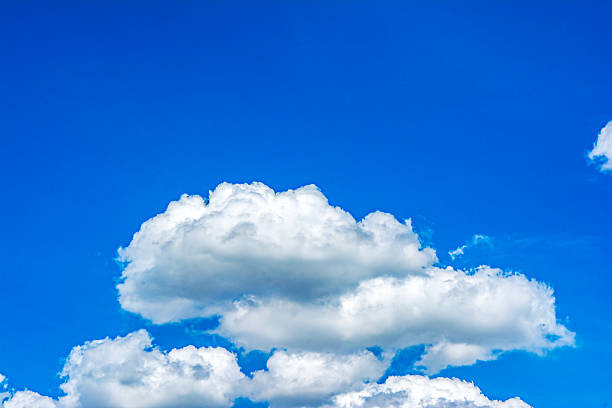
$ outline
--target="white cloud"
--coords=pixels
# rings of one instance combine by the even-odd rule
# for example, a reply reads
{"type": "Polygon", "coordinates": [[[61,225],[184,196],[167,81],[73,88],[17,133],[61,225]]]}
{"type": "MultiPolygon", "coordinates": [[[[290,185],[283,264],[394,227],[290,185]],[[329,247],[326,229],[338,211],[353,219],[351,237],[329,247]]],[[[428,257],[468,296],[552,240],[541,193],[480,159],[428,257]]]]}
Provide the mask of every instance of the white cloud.
{"type": "MultiPolygon", "coordinates": [[[[260,183],[233,185],[224,183],[211,193],[207,202],[199,196],[185,196],[169,205],[167,211],[145,222],[128,247],[119,250],[120,257],[126,264],[119,288],[121,306],[159,323],[219,313],[220,325],[216,331],[250,350],[278,348],[267,362],[267,370],[255,371],[252,380],[241,373],[236,356],[224,348],[190,346],[165,352],[153,347],[151,337],[143,330],[120,337],[89,342],[72,350],[62,370],[64,395],[57,400],[28,391],[0,394],[1,408],[149,408],[230,407],[236,397],[248,397],[258,401],[270,401],[272,408],[331,405],[337,408],[368,407],[428,408],[457,407],[528,408],[519,398],[504,402],[488,400],[476,386],[459,380],[418,376],[390,377],[385,384],[373,383],[384,371],[389,356],[397,349],[424,343],[426,352],[416,364],[424,366],[427,374],[435,373],[450,365],[465,365],[496,358],[502,351],[525,350],[538,353],[574,342],[574,334],[557,322],[553,292],[548,286],[519,274],[509,274],[485,265],[471,272],[433,266],[436,261],[435,250],[422,247],[409,222],[399,223],[393,216],[375,211],[359,222],[340,208],[331,206],[314,185],[277,193],[260,183]],[[363,349],[372,345],[384,348],[383,361],[363,349]]],[[[487,237],[476,235],[472,241],[474,245],[487,237]]]]}
{"type": "Polygon", "coordinates": [[[25,390],[15,393],[12,398],[4,402],[3,408],[57,408],[57,402],[51,398],[44,396],[42,396],[34,392],[25,390]]]}
{"type": "Polygon", "coordinates": [[[67,380],[61,387],[66,395],[56,400],[30,391],[18,391],[9,399],[0,405],[4,408],[147,408],[231,407],[235,397],[249,397],[257,401],[269,401],[272,407],[317,407],[322,406],[342,408],[384,406],[409,408],[460,407],[527,408],[518,398],[503,402],[489,400],[473,385],[459,380],[441,378],[431,379],[421,376],[390,377],[383,385],[374,382],[384,371],[387,362],[377,359],[372,353],[364,351],[351,355],[336,355],[329,353],[292,353],[277,350],[267,363],[268,370],[257,371],[251,380],[241,374],[233,354],[223,348],[197,348],[193,346],[173,350],[167,353],[154,348],[147,332],[142,330],[126,336],[89,342],[73,349],[67,360],[62,374],[67,380]]]}
{"type": "Polygon", "coordinates": [[[342,394],[334,397],[334,404],[325,408],[376,408],[380,407],[389,408],[529,408],[529,405],[517,398],[513,398],[503,402],[489,399],[483,395],[479,388],[470,383],[456,379],[442,378],[431,379],[423,376],[409,376],[399,377],[389,377],[384,384],[369,384],[364,386],[362,390],[342,394]]]}
{"type": "Polygon", "coordinates": [[[518,274],[505,274],[497,269],[482,267],[471,274],[451,269],[432,268],[427,275],[398,278],[378,278],[361,283],[357,289],[329,302],[298,303],[279,299],[236,301],[234,309],[224,312],[218,332],[249,348],[265,349],[278,345],[292,349],[347,352],[370,346],[378,346],[389,349],[421,344],[431,345],[422,361],[430,373],[449,365],[473,364],[477,359],[487,360],[493,357],[493,351],[526,350],[537,352],[560,346],[573,344],[573,334],[556,321],[554,299],[551,288],[518,274]]]}
{"type": "Polygon", "coordinates": [[[246,378],[241,372],[234,354],[222,348],[198,348],[190,346],[165,353],[153,347],[147,331],[141,330],[122,337],[93,341],[74,348],[67,359],[62,374],[67,380],[60,386],[66,394],[57,401],[28,391],[18,392],[4,404],[3,408],[84,408],[101,407],[116,408],[219,407],[229,407],[246,378]]]}
{"type": "Polygon", "coordinates": [[[278,193],[260,183],[234,185],[223,183],[209,194],[208,204],[199,196],[182,196],[180,200],[170,204],[165,212],[145,222],[128,247],[119,249],[120,259],[127,263],[123,273],[123,282],[118,286],[122,308],[160,323],[216,313],[215,307],[244,295],[271,296],[297,301],[306,301],[343,292],[363,280],[378,276],[400,276],[419,272],[436,261],[435,251],[422,247],[409,222],[401,223],[389,214],[374,212],[358,222],[348,213],[337,207],[330,206],[324,195],[313,185],[278,193]]]}
{"type": "Polygon", "coordinates": [[[7,392],[6,391],[7,385],[5,382],[6,378],[4,375],[0,374],[0,405],[2,404],[2,400],[3,401],[11,395],[7,392]]]}
{"type": "Polygon", "coordinates": [[[427,348],[425,353],[422,357],[416,364],[418,366],[425,366],[427,374],[434,374],[449,366],[456,366],[471,365],[479,361],[485,361],[495,359],[496,357],[491,346],[488,347],[476,344],[460,343],[449,343],[443,341],[427,348]]]}
{"type": "MultiPolygon", "coordinates": [[[[474,273],[432,267],[436,255],[432,248],[422,248],[408,221],[404,225],[388,214],[374,212],[358,222],[348,213],[331,205],[314,185],[277,193],[260,183],[234,185],[223,183],[211,192],[207,204],[200,196],[185,196],[169,205],[167,211],[145,222],[128,247],[119,250],[121,259],[127,262],[119,289],[121,306],[159,323],[216,313],[221,316],[219,333],[250,349],[286,348],[292,351],[353,353],[373,345],[389,350],[420,344],[429,346],[421,362],[430,374],[449,365],[473,364],[476,360],[494,359],[499,351],[524,350],[536,352],[573,343],[573,334],[556,322],[554,298],[551,289],[522,275],[510,275],[489,267],[483,267],[474,273]]],[[[474,235],[471,245],[486,241],[486,235],[474,235]]]]}
{"type": "Polygon", "coordinates": [[[326,401],[334,394],[351,390],[361,386],[365,381],[376,381],[384,372],[386,364],[371,353],[366,351],[350,355],[336,355],[328,353],[288,353],[284,351],[276,351],[267,363],[268,371],[261,370],[255,373],[250,385],[251,391],[250,397],[257,401],[270,401],[272,407],[303,406],[316,406],[326,401]]]}
{"type": "Polygon", "coordinates": [[[245,378],[237,364],[235,355],[222,348],[197,348],[190,346],[164,353],[157,349],[151,349],[151,339],[146,331],[142,330],[122,338],[99,340],[73,349],[64,368],[62,375],[67,377],[68,381],[61,386],[67,394],[68,406],[109,406],[126,408],[176,406],[186,407],[215,406],[227,406],[235,396],[236,388],[245,378]]]}
{"type": "Polygon", "coordinates": [[[0,407],[7,408],[151,408],[230,407],[236,397],[248,397],[260,401],[270,401],[273,407],[316,406],[328,401],[335,394],[360,388],[365,382],[377,380],[383,373],[388,362],[379,359],[370,352],[364,351],[350,355],[336,355],[329,353],[291,353],[281,350],[275,352],[267,362],[267,370],[256,371],[251,380],[241,373],[234,354],[222,348],[198,348],[190,346],[165,353],[153,347],[151,339],[146,331],[141,330],[122,337],[93,341],[72,349],[61,375],[67,380],[60,386],[66,395],[56,400],[30,391],[18,391],[0,407]]]}
{"type": "Polygon", "coordinates": [[[490,239],[487,235],[475,234],[469,242],[459,247],[454,250],[448,252],[453,260],[458,257],[464,255],[466,249],[470,248],[477,245],[481,243],[489,243],[490,239]]]}
{"type": "Polygon", "coordinates": [[[601,160],[600,167],[602,171],[612,170],[612,120],[605,127],[601,129],[596,142],[593,149],[588,156],[591,160],[601,160]]]}

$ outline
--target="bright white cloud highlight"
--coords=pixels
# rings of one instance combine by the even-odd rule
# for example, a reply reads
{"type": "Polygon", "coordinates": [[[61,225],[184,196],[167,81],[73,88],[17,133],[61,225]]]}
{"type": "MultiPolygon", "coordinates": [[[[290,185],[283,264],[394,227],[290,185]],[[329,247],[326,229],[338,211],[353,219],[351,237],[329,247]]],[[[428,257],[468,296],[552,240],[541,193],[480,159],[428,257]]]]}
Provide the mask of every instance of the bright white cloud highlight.
{"type": "Polygon", "coordinates": [[[389,377],[384,384],[368,384],[361,390],[342,394],[334,397],[334,404],[325,408],[376,408],[380,407],[389,408],[529,408],[530,406],[518,398],[513,398],[504,402],[489,399],[483,395],[479,388],[470,383],[456,379],[442,378],[429,379],[423,376],[405,376],[401,377],[389,377]]]}
{"type": "Polygon", "coordinates": [[[594,147],[588,156],[591,160],[600,161],[600,167],[602,171],[612,170],[612,120],[600,131],[594,147]]]}
{"type": "Polygon", "coordinates": [[[255,372],[250,385],[251,392],[250,397],[257,401],[270,401],[272,407],[303,406],[317,406],[329,399],[332,395],[358,388],[365,382],[374,381],[381,377],[386,367],[386,363],[378,359],[371,353],[366,351],[350,355],[336,355],[328,353],[289,353],[281,351],[274,353],[267,363],[268,370],[255,372]]]}
{"type": "Polygon", "coordinates": [[[337,294],[356,286],[360,281],[378,276],[404,276],[409,273],[417,273],[437,260],[431,248],[422,248],[409,222],[401,223],[388,213],[374,212],[358,222],[348,213],[329,204],[324,195],[313,185],[278,193],[261,183],[245,184],[222,183],[210,194],[207,202],[201,197],[183,195],[180,200],[171,203],[165,212],[145,222],[128,247],[119,249],[120,259],[128,264],[123,271],[123,282],[118,287],[122,307],[159,323],[209,315],[217,311],[215,307],[241,296],[278,297],[295,301],[311,301],[322,296],[337,294]]]}

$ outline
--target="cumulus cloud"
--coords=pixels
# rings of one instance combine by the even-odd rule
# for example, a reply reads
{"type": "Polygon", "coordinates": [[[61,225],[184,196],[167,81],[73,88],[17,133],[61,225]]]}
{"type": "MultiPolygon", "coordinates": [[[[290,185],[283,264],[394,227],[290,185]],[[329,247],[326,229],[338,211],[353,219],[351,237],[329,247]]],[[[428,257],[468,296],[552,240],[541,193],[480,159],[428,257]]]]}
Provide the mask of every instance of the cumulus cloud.
{"type": "Polygon", "coordinates": [[[93,341],[74,348],[67,359],[61,375],[67,379],[60,387],[66,395],[56,400],[28,391],[17,392],[4,404],[2,408],[80,408],[103,407],[113,408],[212,407],[229,407],[246,378],[241,372],[234,354],[222,348],[189,346],[166,353],[152,347],[151,339],[146,331],[141,330],[122,337],[93,341]]]}
{"type": "Polygon", "coordinates": [[[257,401],[269,401],[272,407],[318,407],[339,408],[383,406],[412,408],[459,407],[523,408],[529,407],[517,398],[503,402],[488,400],[474,385],[454,379],[437,378],[433,379],[421,376],[389,377],[383,385],[373,382],[383,373],[386,363],[365,350],[348,356],[328,353],[291,353],[281,350],[274,353],[267,363],[267,370],[256,371],[251,380],[240,373],[235,356],[225,349],[188,346],[165,353],[152,346],[151,339],[146,331],[142,330],[123,337],[93,341],[74,348],[68,357],[62,375],[67,379],[61,387],[66,395],[56,400],[30,391],[18,391],[0,405],[4,408],[151,408],[232,407],[235,397],[249,397],[257,401]]]}
{"type": "Polygon", "coordinates": [[[8,400],[3,403],[3,408],[57,408],[57,402],[51,398],[47,397],[31,391],[20,391],[16,393],[8,400]]]}
{"type": "Polygon", "coordinates": [[[210,315],[218,310],[214,307],[244,295],[280,297],[296,301],[307,301],[343,292],[363,280],[378,276],[403,276],[409,273],[417,273],[437,260],[431,248],[422,248],[409,220],[402,224],[389,214],[375,211],[358,222],[348,213],[329,204],[324,195],[313,185],[278,193],[261,183],[243,184],[222,183],[210,193],[207,202],[201,197],[183,195],[180,200],[171,203],[165,212],[145,222],[128,247],[119,249],[120,259],[126,263],[119,289],[121,307],[159,323],[210,315]]]}
{"type": "Polygon", "coordinates": [[[605,127],[601,129],[593,149],[588,156],[591,160],[599,162],[601,171],[607,171],[612,170],[612,120],[605,127]]]}
{"type": "Polygon", "coordinates": [[[227,406],[234,398],[237,385],[245,378],[236,361],[236,356],[225,349],[208,347],[197,348],[192,346],[173,350],[168,353],[152,348],[151,339],[146,331],[142,330],[123,337],[94,341],[73,349],[61,374],[69,380],[62,385],[69,406],[79,406],[154,407],[178,405],[184,407],[199,407],[203,405],[214,407],[227,406]]]}
{"type": "MultiPolygon", "coordinates": [[[[331,408],[371,407],[434,408],[453,407],[526,408],[522,400],[490,401],[474,385],[460,380],[419,376],[389,377],[384,384],[377,384],[395,350],[421,344],[425,351],[416,365],[431,375],[449,366],[466,365],[495,358],[504,351],[523,350],[539,353],[574,342],[574,334],[557,322],[552,288],[524,276],[485,266],[469,271],[437,266],[435,250],[422,246],[408,219],[402,223],[389,214],[375,211],[358,221],[342,209],[330,205],[324,195],[313,185],[278,193],[260,183],[234,185],[223,182],[206,198],[184,195],[161,214],[145,222],[127,247],[118,249],[124,269],[118,289],[121,307],[158,323],[218,315],[220,325],[214,330],[247,349],[275,350],[267,362],[267,369],[254,372],[251,379],[242,373],[234,354],[223,348],[190,346],[165,352],[154,347],[148,332],[141,330],[122,337],[88,342],[71,350],[62,371],[64,395],[56,400],[30,391],[0,393],[1,408],[148,408],[231,407],[237,396],[270,402],[272,408],[327,406],[331,408]],[[383,349],[382,359],[365,349],[373,346],[383,349]]],[[[487,238],[478,234],[455,255],[487,238]]]]}
{"type": "Polygon", "coordinates": [[[250,397],[257,401],[270,401],[272,407],[303,406],[317,406],[329,399],[334,394],[345,392],[360,387],[364,382],[377,380],[383,373],[387,365],[367,351],[349,355],[337,355],[329,353],[288,353],[284,351],[276,351],[267,362],[267,371],[262,370],[255,373],[250,385],[251,391],[250,397]]]}
{"type": "Polygon", "coordinates": [[[1,407],[6,408],[155,408],[230,407],[236,397],[249,397],[258,401],[270,401],[272,407],[318,406],[330,400],[333,395],[360,388],[364,383],[378,379],[386,369],[386,362],[379,359],[370,352],[364,351],[350,355],[336,355],[329,353],[291,353],[281,350],[275,352],[267,362],[267,370],[256,371],[250,380],[240,370],[235,355],[222,348],[188,346],[165,353],[154,347],[148,332],[141,330],[126,336],[89,342],[72,350],[61,374],[66,380],[60,387],[66,395],[56,400],[30,391],[18,391],[1,407]]]}
{"type": "Polygon", "coordinates": [[[384,384],[373,384],[365,385],[361,390],[345,393],[334,397],[333,404],[325,408],[376,408],[380,407],[391,408],[529,408],[530,406],[518,398],[513,398],[503,402],[489,399],[483,395],[479,388],[470,383],[456,379],[442,378],[431,379],[423,376],[410,375],[401,377],[389,377],[384,384]]]}
{"type": "Polygon", "coordinates": [[[453,260],[458,257],[464,255],[466,249],[473,247],[481,243],[489,243],[490,239],[487,235],[475,234],[469,242],[459,247],[454,250],[448,252],[453,260]]]}
{"type": "Polygon", "coordinates": [[[378,278],[362,282],[357,289],[329,302],[304,304],[275,299],[237,301],[232,309],[224,313],[218,332],[233,339],[248,348],[268,348],[274,345],[282,345],[289,348],[346,352],[369,346],[377,346],[394,349],[421,344],[431,345],[422,361],[430,373],[449,365],[473,364],[476,360],[492,359],[493,350],[527,350],[537,352],[564,345],[573,344],[573,334],[556,321],[554,299],[551,288],[519,274],[505,274],[500,270],[483,267],[470,274],[450,268],[432,268],[428,275],[402,278],[378,278]]]}
{"type": "MultiPolygon", "coordinates": [[[[159,323],[198,316],[220,315],[220,326],[216,331],[249,349],[287,348],[292,351],[353,353],[374,345],[389,350],[425,343],[427,350],[420,363],[428,373],[434,373],[449,365],[463,365],[494,358],[502,351],[525,350],[539,353],[551,348],[573,344],[573,334],[556,321],[555,302],[551,288],[523,276],[484,266],[472,272],[431,266],[436,259],[434,249],[422,247],[409,222],[401,223],[389,214],[374,212],[358,222],[347,212],[332,206],[316,187],[310,186],[278,193],[260,183],[234,185],[223,183],[210,193],[208,202],[198,196],[185,196],[170,205],[165,212],[145,222],[128,247],[118,250],[125,265],[122,283],[118,286],[122,307],[159,323]]],[[[487,240],[487,236],[475,235],[471,245],[487,240]]]]}

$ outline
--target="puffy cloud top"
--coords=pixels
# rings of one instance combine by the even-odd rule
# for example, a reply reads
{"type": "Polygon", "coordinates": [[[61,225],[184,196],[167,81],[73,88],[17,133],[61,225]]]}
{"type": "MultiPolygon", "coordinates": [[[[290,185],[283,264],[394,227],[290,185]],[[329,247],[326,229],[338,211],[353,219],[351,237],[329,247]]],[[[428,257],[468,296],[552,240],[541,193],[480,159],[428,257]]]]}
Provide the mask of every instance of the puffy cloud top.
{"type": "Polygon", "coordinates": [[[357,388],[367,381],[374,381],[382,375],[386,367],[386,363],[378,359],[371,353],[366,351],[350,355],[339,355],[328,353],[315,353],[309,352],[292,354],[282,351],[276,351],[267,362],[268,371],[261,370],[255,373],[250,385],[251,391],[250,398],[259,401],[270,401],[273,407],[300,406],[318,406],[334,394],[357,388]]]}
{"type": "Polygon", "coordinates": [[[431,248],[422,248],[409,222],[400,223],[393,216],[380,212],[371,213],[358,223],[349,213],[330,205],[324,195],[313,185],[278,193],[261,183],[235,184],[222,183],[210,194],[207,202],[201,197],[183,195],[180,200],[170,204],[165,212],[145,222],[128,247],[119,249],[120,259],[128,264],[123,271],[123,281],[118,287],[123,308],[160,323],[216,313],[215,306],[244,295],[273,296],[298,301],[305,301],[342,292],[358,285],[359,281],[378,276],[403,276],[409,273],[418,273],[437,259],[431,248]]]}
{"type": "Polygon", "coordinates": [[[373,382],[383,373],[386,362],[365,351],[349,355],[340,355],[328,353],[290,353],[283,351],[276,351],[267,363],[267,370],[257,371],[251,379],[243,375],[238,368],[235,355],[222,348],[198,348],[190,346],[165,353],[152,346],[151,339],[146,331],[141,330],[122,337],[93,341],[74,348],[67,359],[63,372],[66,382],[61,386],[66,395],[57,400],[31,391],[18,391],[0,405],[4,408],[148,408],[231,407],[236,396],[249,397],[257,401],[270,401],[271,408],[304,407],[350,408],[355,407],[388,407],[417,408],[452,407],[529,408],[517,398],[502,402],[489,400],[472,384],[453,379],[429,379],[423,376],[389,377],[383,385],[373,382]]]}
{"type": "Polygon", "coordinates": [[[140,330],[126,336],[89,342],[72,350],[65,364],[62,375],[68,380],[60,386],[67,395],[56,400],[28,391],[21,391],[5,402],[3,408],[81,408],[104,407],[112,408],[213,407],[230,407],[246,380],[237,363],[235,355],[223,348],[189,346],[166,353],[152,347],[151,339],[146,331],[140,330]]]}
{"type": "Polygon", "coordinates": [[[377,408],[381,407],[388,408],[529,408],[529,405],[517,398],[513,398],[504,402],[489,399],[483,395],[479,388],[470,383],[456,379],[442,378],[429,379],[425,376],[408,376],[399,377],[389,377],[384,384],[373,384],[367,385],[361,390],[347,393],[336,396],[332,405],[325,408],[377,408]]]}
{"type": "Polygon", "coordinates": [[[61,374],[67,380],[60,386],[66,395],[56,400],[30,391],[18,391],[0,407],[7,408],[149,408],[230,407],[236,397],[248,397],[260,401],[270,401],[273,407],[300,407],[305,405],[318,406],[330,400],[333,395],[360,388],[365,382],[377,380],[386,369],[386,363],[367,351],[346,355],[337,355],[329,353],[290,353],[283,351],[276,351],[267,362],[267,370],[256,371],[251,380],[241,372],[235,355],[222,348],[188,346],[165,353],[152,346],[152,341],[147,331],[141,330],[122,337],[92,341],[72,349],[61,374]]]}
{"type": "Polygon", "coordinates": [[[42,396],[34,392],[25,390],[27,391],[20,391],[16,393],[8,400],[3,403],[2,408],[57,408],[57,402],[51,398],[44,396],[42,396]]]}
{"type": "Polygon", "coordinates": [[[241,372],[234,354],[222,348],[188,346],[165,353],[153,347],[147,331],[141,330],[122,337],[93,341],[74,348],[67,359],[62,374],[67,380],[60,386],[66,395],[57,400],[29,391],[19,391],[3,404],[3,408],[85,408],[100,407],[117,408],[208,407],[227,407],[231,405],[246,378],[241,372]]]}
{"type": "Polygon", "coordinates": [[[164,353],[157,349],[152,349],[151,339],[146,331],[142,330],[123,337],[94,341],[72,349],[62,373],[69,380],[61,386],[67,395],[62,402],[68,407],[95,407],[99,406],[137,408],[170,406],[193,407],[218,407],[227,406],[234,399],[237,386],[245,377],[241,372],[234,354],[222,348],[197,348],[190,346],[164,353]]]}
{"type": "Polygon", "coordinates": [[[592,160],[601,160],[601,171],[612,170],[612,120],[601,130],[599,134],[593,149],[589,154],[589,158],[592,160]]]}

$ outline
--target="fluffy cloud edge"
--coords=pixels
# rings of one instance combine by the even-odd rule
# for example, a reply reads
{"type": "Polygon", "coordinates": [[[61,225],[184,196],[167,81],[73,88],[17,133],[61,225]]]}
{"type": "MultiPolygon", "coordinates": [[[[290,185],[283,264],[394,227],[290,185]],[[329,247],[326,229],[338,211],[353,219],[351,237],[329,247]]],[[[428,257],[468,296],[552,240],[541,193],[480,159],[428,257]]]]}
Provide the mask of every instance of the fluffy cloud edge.
{"type": "Polygon", "coordinates": [[[336,355],[329,353],[292,353],[277,350],[268,361],[266,370],[256,371],[251,379],[241,374],[234,354],[222,348],[189,346],[165,352],[155,348],[147,331],[141,330],[122,337],[92,341],[76,347],[70,353],[62,374],[67,379],[61,387],[66,395],[57,400],[28,390],[14,392],[1,404],[2,408],[87,408],[102,406],[109,408],[174,408],[207,407],[230,408],[237,397],[248,397],[256,401],[269,401],[272,408],[311,407],[345,408],[379,406],[372,402],[386,400],[388,407],[421,408],[471,406],[498,408],[529,408],[518,397],[504,402],[487,399],[475,385],[456,379],[416,376],[388,377],[382,385],[375,382],[384,370],[387,362],[377,359],[372,353],[365,351],[351,355],[336,355]]]}
{"type": "Polygon", "coordinates": [[[588,154],[588,158],[599,165],[600,170],[605,172],[612,171],[612,121],[610,121],[601,129],[593,148],[588,154]]]}
{"type": "Polygon", "coordinates": [[[378,358],[368,351],[364,351],[348,355],[337,355],[329,353],[314,353],[310,352],[294,353],[289,353],[285,351],[276,351],[267,362],[267,370],[262,370],[255,372],[249,386],[249,397],[255,401],[269,401],[275,407],[319,406],[337,393],[359,388],[365,382],[375,381],[383,375],[388,363],[378,358]]]}
{"type": "Polygon", "coordinates": [[[347,212],[336,206],[332,206],[316,186],[310,185],[277,193],[264,184],[255,182],[250,184],[236,184],[222,183],[209,193],[208,200],[196,195],[184,195],[177,201],[171,202],[164,212],[144,222],[127,247],[119,249],[119,259],[125,264],[121,283],[117,286],[122,307],[157,323],[163,323],[213,314],[216,306],[226,304],[238,297],[246,295],[262,297],[277,296],[298,301],[309,301],[329,295],[337,295],[365,280],[379,276],[402,276],[421,273],[423,269],[437,261],[435,250],[422,246],[408,219],[402,223],[389,214],[376,211],[357,221],[347,212]]]}
{"type": "Polygon", "coordinates": [[[486,397],[478,387],[471,383],[454,378],[430,378],[423,376],[408,375],[390,377],[382,384],[367,384],[360,390],[338,395],[333,398],[333,403],[324,408],[373,408],[378,407],[395,408],[530,408],[530,406],[517,397],[505,401],[493,400],[486,397]]]}
{"type": "Polygon", "coordinates": [[[267,361],[267,369],[254,372],[252,379],[242,373],[235,354],[221,347],[200,347],[188,346],[164,352],[155,347],[147,331],[140,330],[124,336],[91,341],[73,348],[60,375],[66,380],[59,386],[65,395],[55,399],[28,390],[2,394],[5,400],[1,408],[90,408],[99,406],[117,408],[162,408],[231,407],[236,398],[241,397],[270,402],[273,407],[294,407],[303,406],[305,402],[313,406],[320,406],[336,394],[358,388],[361,384],[376,380],[384,373],[387,363],[368,351],[347,355],[336,355],[329,353],[291,353],[281,350],[275,351],[267,361]]]}
{"type": "Polygon", "coordinates": [[[546,285],[519,274],[509,274],[495,268],[481,267],[470,274],[450,268],[432,270],[430,275],[409,277],[405,279],[379,278],[361,283],[357,290],[346,294],[332,302],[303,305],[283,300],[263,300],[251,299],[238,301],[222,315],[217,333],[248,349],[268,349],[277,345],[295,350],[331,351],[343,354],[375,345],[388,351],[423,344],[429,345],[421,362],[428,374],[433,374],[450,365],[470,365],[478,361],[492,360],[503,351],[521,350],[540,353],[553,348],[574,345],[574,334],[556,320],[554,291],[546,285]]]}
{"type": "MultiPolygon", "coordinates": [[[[351,353],[376,345],[388,351],[420,344],[428,346],[421,362],[430,375],[450,365],[461,365],[496,358],[500,351],[523,350],[540,353],[547,349],[573,344],[573,333],[556,321],[554,292],[549,287],[519,274],[509,274],[497,269],[484,266],[474,272],[434,267],[435,251],[431,248],[423,248],[409,221],[402,223],[389,214],[375,211],[357,222],[348,212],[332,205],[316,186],[311,185],[278,193],[261,183],[243,184],[221,183],[207,198],[183,195],[180,200],[171,202],[166,211],[144,222],[128,247],[119,249],[120,259],[126,263],[119,289],[121,307],[159,323],[195,317],[220,316],[218,333],[249,349],[285,348],[295,351],[351,353]]],[[[489,240],[485,235],[475,235],[469,244],[458,248],[457,256],[466,248],[489,240]]]]}

